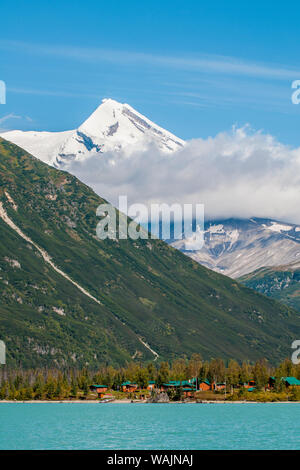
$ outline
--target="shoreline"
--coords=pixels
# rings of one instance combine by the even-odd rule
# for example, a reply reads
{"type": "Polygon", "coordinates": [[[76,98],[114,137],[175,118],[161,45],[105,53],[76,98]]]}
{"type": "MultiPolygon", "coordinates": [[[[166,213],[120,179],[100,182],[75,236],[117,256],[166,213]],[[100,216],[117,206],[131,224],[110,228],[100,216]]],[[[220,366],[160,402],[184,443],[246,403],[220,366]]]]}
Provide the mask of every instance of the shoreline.
{"type": "Polygon", "coordinates": [[[244,400],[234,401],[215,400],[217,401],[209,400],[203,400],[202,402],[190,401],[175,401],[155,403],[147,403],[147,401],[139,400],[132,401],[128,399],[120,400],[116,400],[118,399],[108,402],[103,402],[96,400],[20,400],[0,400],[0,405],[3,404],[47,404],[51,403],[62,404],[106,404],[104,405],[113,404],[151,404],[156,405],[185,404],[187,405],[192,404],[238,404],[300,404],[300,401],[268,401],[264,402],[260,401],[248,401],[244,400]]]}

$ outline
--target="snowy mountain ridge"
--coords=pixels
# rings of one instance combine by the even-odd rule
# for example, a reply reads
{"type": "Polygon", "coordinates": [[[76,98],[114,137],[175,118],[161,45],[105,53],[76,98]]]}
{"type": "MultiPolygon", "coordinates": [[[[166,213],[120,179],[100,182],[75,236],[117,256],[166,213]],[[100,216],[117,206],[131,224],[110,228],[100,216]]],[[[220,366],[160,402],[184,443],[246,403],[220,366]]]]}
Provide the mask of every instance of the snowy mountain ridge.
{"type": "Polygon", "coordinates": [[[129,154],[133,151],[144,150],[149,145],[155,145],[159,150],[169,153],[177,150],[184,145],[184,141],[166,130],[160,127],[138,112],[128,104],[123,104],[111,99],[104,99],[99,107],[77,129],[63,132],[45,132],[16,130],[3,132],[0,136],[23,148],[30,153],[46,163],[59,168],[67,168],[68,162],[76,160],[81,161],[91,155],[112,152],[124,151],[129,154]]]}
{"type": "MultiPolygon", "coordinates": [[[[296,225],[279,222],[274,220],[267,219],[251,218],[253,219],[231,219],[205,222],[204,245],[201,250],[187,251],[184,253],[199,263],[215,271],[229,276],[233,278],[237,278],[263,267],[270,267],[293,263],[300,264],[300,227],[296,225]]],[[[171,241],[171,245],[184,252],[184,240],[171,241]]]]}

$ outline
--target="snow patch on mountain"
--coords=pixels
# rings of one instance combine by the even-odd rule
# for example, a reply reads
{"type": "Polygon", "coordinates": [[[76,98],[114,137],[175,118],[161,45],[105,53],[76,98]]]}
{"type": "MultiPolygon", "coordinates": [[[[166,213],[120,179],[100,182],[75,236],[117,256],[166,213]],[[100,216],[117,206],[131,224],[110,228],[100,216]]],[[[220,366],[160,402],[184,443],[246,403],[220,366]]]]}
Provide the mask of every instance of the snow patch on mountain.
{"type": "Polygon", "coordinates": [[[285,231],[289,231],[293,229],[293,227],[289,225],[284,225],[274,222],[272,222],[270,226],[265,225],[266,228],[272,231],[277,232],[285,231]]]}
{"type": "Polygon", "coordinates": [[[256,219],[231,219],[214,222],[205,222],[204,239],[204,246],[201,250],[184,251],[184,240],[171,240],[171,245],[180,250],[201,264],[216,271],[234,278],[240,277],[262,267],[271,266],[279,266],[284,264],[295,263],[300,259],[300,227],[293,225],[287,225],[276,221],[254,218],[256,219]]]}
{"type": "Polygon", "coordinates": [[[8,131],[0,134],[1,137],[17,145],[36,157],[48,164],[53,165],[55,162],[60,149],[65,141],[72,135],[74,131],[56,132],[45,132],[27,131],[16,130],[12,131],[8,131]]]}
{"type": "Polygon", "coordinates": [[[213,225],[209,226],[209,228],[205,231],[208,233],[224,233],[224,228],[222,224],[218,224],[220,225],[213,225]]]}

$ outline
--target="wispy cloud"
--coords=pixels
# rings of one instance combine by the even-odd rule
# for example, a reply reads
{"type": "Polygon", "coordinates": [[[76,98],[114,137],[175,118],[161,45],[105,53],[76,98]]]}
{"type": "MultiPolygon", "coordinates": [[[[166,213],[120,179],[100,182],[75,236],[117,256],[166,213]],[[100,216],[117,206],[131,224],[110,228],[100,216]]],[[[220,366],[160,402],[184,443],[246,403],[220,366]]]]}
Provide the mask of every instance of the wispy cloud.
{"type": "Polygon", "coordinates": [[[9,121],[17,119],[20,120],[25,120],[29,122],[33,122],[32,118],[31,118],[28,116],[23,116],[17,115],[13,113],[10,113],[2,117],[0,117],[0,130],[3,131],[7,130],[7,129],[2,127],[3,124],[5,123],[5,124],[9,121]]]}
{"type": "Polygon", "coordinates": [[[99,100],[99,94],[94,93],[68,92],[70,91],[60,90],[56,90],[36,89],[32,88],[12,87],[8,87],[7,90],[8,93],[26,94],[31,95],[46,96],[67,97],[74,98],[81,97],[94,98],[98,98],[99,100]]]}
{"type": "Polygon", "coordinates": [[[191,70],[217,74],[236,75],[281,80],[293,79],[300,76],[300,70],[287,66],[275,64],[268,64],[246,61],[239,58],[205,54],[194,57],[166,56],[131,51],[127,51],[99,48],[58,45],[53,46],[45,44],[39,44],[14,41],[0,41],[0,49],[5,50],[18,51],[24,54],[34,54],[65,58],[72,60],[93,62],[102,61],[118,64],[137,65],[143,65],[141,64],[156,66],[163,68],[174,68],[184,70],[191,70]]]}
{"type": "Polygon", "coordinates": [[[0,118],[0,125],[9,120],[14,119],[21,119],[22,117],[18,115],[13,114],[15,113],[11,113],[9,114],[8,114],[0,118]]]}

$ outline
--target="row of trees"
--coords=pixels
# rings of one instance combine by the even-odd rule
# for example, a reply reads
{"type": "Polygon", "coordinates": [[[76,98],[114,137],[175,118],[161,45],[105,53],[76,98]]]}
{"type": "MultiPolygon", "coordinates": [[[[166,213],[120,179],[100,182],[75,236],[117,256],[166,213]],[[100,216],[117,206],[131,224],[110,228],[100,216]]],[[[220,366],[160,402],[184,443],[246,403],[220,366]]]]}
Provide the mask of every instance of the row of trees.
{"type": "Polygon", "coordinates": [[[283,386],[281,376],[293,376],[300,379],[300,365],[293,365],[291,361],[287,359],[276,368],[269,365],[265,359],[252,364],[245,362],[241,364],[234,360],[230,360],[226,365],[222,359],[214,359],[210,361],[203,361],[200,355],[195,354],[189,359],[175,359],[171,364],[167,362],[143,364],[131,363],[125,367],[117,368],[111,366],[99,368],[96,372],[85,368],[81,370],[69,369],[63,371],[55,369],[13,370],[2,367],[0,371],[0,399],[18,400],[39,399],[61,399],[88,395],[90,385],[94,383],[103,384],[114,390],[120,390],[122,382],[129,381],[137,383],[140,388],[146,388],[149,380],[155,380],[158,386],[170,380],[184,380],[196,377],[201,380],[207,379],[211,382],[226,382],[229,386],[234,387],[251,380],[255,380],[257,389],[265,387],[270,376],[276,376],[275,389],[280,391],[283,386]]]}

